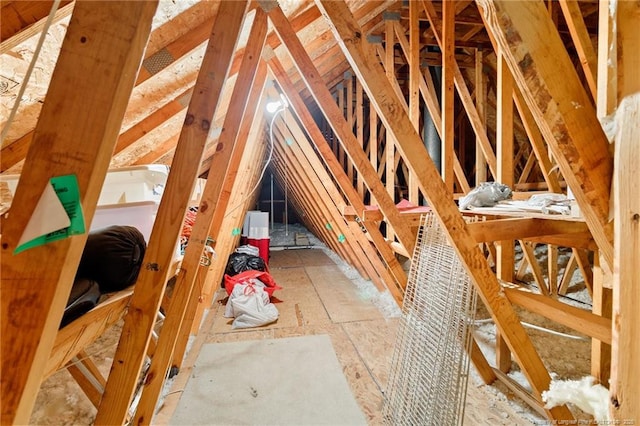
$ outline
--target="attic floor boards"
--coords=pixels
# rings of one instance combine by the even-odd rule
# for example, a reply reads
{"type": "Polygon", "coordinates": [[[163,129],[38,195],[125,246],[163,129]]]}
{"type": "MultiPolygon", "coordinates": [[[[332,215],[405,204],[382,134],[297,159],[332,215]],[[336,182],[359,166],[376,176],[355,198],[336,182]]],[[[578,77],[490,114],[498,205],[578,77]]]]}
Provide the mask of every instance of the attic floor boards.
{"type": "MultiPolygon", "coordinates": [[[[281,315],[276,323],[256,329],[235,330],[231,329],[231,319],[224,318],[224,305],[215,302],[205,323],[209,325],[208,331],[197,338],[203,343],[212,343],[267,339],[324,334],[329,336],[348,383],[369,424],[374,425],[382,424],[383,391],[386,387],[393,353],[395,335],[399,322],[397,318],[385,319],[374,305],[360,296],[357,289],[344,275],[333,261],[320,250],[315,249],[272,251],[269,267],[275,281],[284,288],[276,292],[275,296],[282,301],[276,305],[281,315]]],[[[532,423],[522,419],[510,404],[493,387],[479,386],[471,379],[468,388],[467,404],[465,412],[465,425],[528,425],[532,423]]],[[[167,399],[156,420],[160,424],[166,423],[179,401],[167,399]]],[[[182,367],[186,375],[190,371],[187,366],[182,367]]]]}

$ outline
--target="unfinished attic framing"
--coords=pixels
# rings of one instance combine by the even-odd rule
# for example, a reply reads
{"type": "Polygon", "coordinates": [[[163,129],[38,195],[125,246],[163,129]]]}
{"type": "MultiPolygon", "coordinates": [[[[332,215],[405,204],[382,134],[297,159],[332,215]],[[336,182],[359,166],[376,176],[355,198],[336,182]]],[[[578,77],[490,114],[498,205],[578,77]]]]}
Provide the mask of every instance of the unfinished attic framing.
{"type": "Polygon", "coordinates": [[[261,180],[271,173],[304,225],[380,291],[388,291],[400,305],[408,279],[399,260],[412,257],[420,215],[426,210],[434,211],[497,326],[496,359],[486,359],[475,343],[469,356],[485,383],[502,380],[550,420],[573,420],[568,407],[545,408],[540,395],[550,386],[550,374],[523,327],[513,306],[545,316],[592,338],[592,374],[609,389],[611,419],[640,421],[638,304],[640,300],[640,173],[639,32],[640,0],[518,1],[509,0],[312,1],[2,1],[2,144],[0,159],[3,205],[2,232],[2,424],[27,424],[42,380],[64,366],[111,325],[124,316],[122,335],[109,377],[100,376],[90,358],[83,362],[97,377],[76,379],[98,409],[95,424],[151,423],[167,370],[182,365],[189,337],[197,332],[224,271],[224,261],[237,245],[245,213],[257,204],[261,180]],[[40,198],[52,178],[74,174],[85,224],[90,228],[107,170],[146,164],[165,164],[170,170],[138,281],[132,286],[63,329],[57,330],[87,236],[85,232],[15,253],[27,226],[47,215],[40,198]],[[514,199],[524,200],[541,191],[574,195],[580,217],[485,209],[461,212],[456,201],[484,181],[498,181],[514,189],[514,199]],[[592,312],[562,303],[558,296],[566,291],[566,277],[558,277],[557,247],[572,249],[569,274],[579,267],[592,294],[592,312]],[[197,178],[206,178],[188,247],[176,267],[176,244],[197,178]],[[533,391],[522,390],[506,376],[514,358],[533,391]],[[265,111],[265,103],[285,96],[289,106],[275,117],[265,111]],[[211,239],[218,257],[207,267],[200,266],[201,254],[211,239]],[[152,359],[135,407],[130,410],[146,356],[152,359]],[[532,269],[538,292],[517,283],[524,268],[532,269]],[[542,269],[532,250],[539,244],[548,245],[548,265],[542,269]],[[160,306],[167,315],[157,339],[151,336],[160,306]],[[14,195],[7,197],[7,178],[21,175],[14,195]],[[177,275],[172,294],[165,294],[167,280],[177,275]],[[515,261],[515,243],[521,247],[523,260],[515,261]]]}

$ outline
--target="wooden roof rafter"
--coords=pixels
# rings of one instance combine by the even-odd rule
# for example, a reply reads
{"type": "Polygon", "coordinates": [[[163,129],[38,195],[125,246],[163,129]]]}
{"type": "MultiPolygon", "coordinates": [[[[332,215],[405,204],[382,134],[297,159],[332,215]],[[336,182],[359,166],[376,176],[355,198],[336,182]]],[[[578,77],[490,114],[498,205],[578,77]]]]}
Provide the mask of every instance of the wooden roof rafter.
{"type": "Polygon", "coordinates": [[[509,7],[509,2],[481,0],[486,23],[497,43],[502,48],[519,87],[556,159],[565,178],[575,195],[607,264],[611,267],[613,259],[613,232],[609,217],[609,194],[613,162],[608,150],[608,142],[594,112],[590,114],[583,112],[594,109],[583,86],[580,82],[547,11],[540,5],[528,2],[518,6],[517,10],[509,7]],[[520,35],[514,39],[505,37],[506,30],[511,35],[514,31],[520,35]],[[545,42],[543,47],[538,37],[543,34],[545,42]],[[541,91],[548,96],[540,96],[541,91]]]}
{"type": "MultiPolygon", "coordinates": [[[[498,297],[500,287],[497,280],[475,242],[471,237],[464,221],[457,207],[452,201],[433,164],[429,160],[425,149],[406,114],[397,104],[391,88],[381,69],[376,66],[375,53],[360,36],[361,31],[342,2],[326,0],[317,2],[347,57],[382,119],[398,141],[398,149],[402,151],[403,156],[417,174],[419,183],[435,213],[443,224],[447,233],[455,248],[475,282],[481,297],[491,312],[496,323],[539,399],[542,391],[546,390],[551,379],[544,365],[523,328],[519,324],[518,318],[508,301],[498,297]]],[[[573,419],[566,405],[548,410],[549,417],[556,419],[573,419]]]]}
{"type": "Polygon", "coordinates": [[[394,202],[388,195],[378,178],[362,148],[358,144],[354,134],[335,103],[332,96],[305,50],[291,27],[289,22],[278,6],[269,12],[269,16],[284,43],[292,57],[299,72],[309,87],[318,104],[323,111],[329,122],[351,158],[355,166],[380,205],[385,215],[398,235],[400,241],[408,251],[412,253],[415,240],[415,236],[403,222],[398,213],[394,202]]]}

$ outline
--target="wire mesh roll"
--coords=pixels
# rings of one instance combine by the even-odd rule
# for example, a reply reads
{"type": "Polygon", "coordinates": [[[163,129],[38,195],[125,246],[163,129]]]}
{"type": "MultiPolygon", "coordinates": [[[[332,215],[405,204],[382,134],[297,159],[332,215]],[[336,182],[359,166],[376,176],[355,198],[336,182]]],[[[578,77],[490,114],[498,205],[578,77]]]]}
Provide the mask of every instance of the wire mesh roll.
{"type": "Polygon", "coordinates": [[[468,351],[471,343],[471,328],[476,306],[476,292],[467,273],[435,216],[430,214],[422,216],[420,229],[413,257],[403,305],[403,312],[394,349],[393,362],[383,407],[384,423],[394,425],[460,425],[463,420],[469,365],[468,351]]]}

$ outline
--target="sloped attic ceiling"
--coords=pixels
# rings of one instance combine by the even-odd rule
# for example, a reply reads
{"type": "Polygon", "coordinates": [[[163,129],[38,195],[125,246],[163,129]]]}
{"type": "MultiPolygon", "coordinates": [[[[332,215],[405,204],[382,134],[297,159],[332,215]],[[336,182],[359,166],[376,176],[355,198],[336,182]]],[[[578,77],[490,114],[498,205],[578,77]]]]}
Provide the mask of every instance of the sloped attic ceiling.
{"type": "MultiPolygon", "coordinates": [[[[554,2],[508,2],[494,0],[442,2],[414,1],[279,2],[261,1],[250,4],[241,28],[232,37],[237,40],[211,124],[207,123],[202,156],[188,153],[179,143],[191,119],[186,112],[199,89],[195,84],[206,57],[206,45],[220,6],[219,1],[185,2],[161,1],[134,88],[126,106],[109,167],[154,163],[171,164],[174,175],[205,176],[217,185],[212,203],[220,212],[207,213],[221,259],[232,249],[243,214],[251,205],[265,159],[273,149],[271,168],[281,185],[290,187],[292,201],[310,229],[382,290],[388,290],[400,301],[407,278],[398,261],[398,254],[409,256],[415,243],[416,215],[395,207],[404,198],[416,205],[427,201],[447,229],[505,340],[530,382],[535,401],[549,384],[550,376],[519,323],[509,300],[499,296],[500,284],[477,243],[488,241],[490,232],[511,232],[509,240],[522,231],[540,235],[546,228],[537,225],[504,231],[499,225],[466,225],[453,200],[483,180],[502,180],[520,190],[547,189],[560,193],[568,184],[574,191],[587,221],[558,236],[565,243],[580,235],[585,247],[600,249],[606,265],[613,265],[612,232],[607,219],[612,162],[604,135],[596,118],[593,59],[599,9],[597,1],[568,2],[568,12],[554,2]],[[290,106],[273,120],[262,106],[283,92],[290,106]],[[444,168],[438,173],[423,146],[435,139],[442,150],[444,168]],[[260,41],[261,24],[266,26],[266,45],[250,42],[253,29],[260,41]],[[228,148],[236,142],[244,148],[235,156],[228,148]],[[186,166],[188,155],[198,158],[186,166]],[[429,121],[437,123],[428,134],[429,121]]],[[[44,103],[53,102],[45,96],[75,2],[62,2],[50,27],[32,77],[10,126],[4,120],[0,172],[35,174],[25,162],[44,103]]],[[[8,111],[18,95],[52,2],[2,2],[2,106],[8,111]]],[[[158,215],[170,236],[150,240],[151,249],[164,253],[180,227],[177,218],[186,206],[175,205],[171,215],[158,215]]],[[[148,272],[135,287],[151,291],[138,307],[146,315],[153,316],[163,292],[148,272]]],[[[57,284],[68,291],[63,278],[45,278],[43,268],[41,280],[57,280],[47,294],[33,296],[50,309],[57,284]]],[[[477,352],[473,360],[487,382],[495,379],[490,366],[477,352]]],[[[143,357],[147,347],[142,337],[124,348],[127,353],[143,357]]],[[[38,338],[49,319],[37,318],[32,345],[39,348],[38,338]]],[[[591,314],[585,322],[599,330],[608,328],[599,315],[591,314]]],[[[545,411],[553,419],[569,418],[565,407],[545,411]]],[[[137,374],[127,366],[115,373],[120,378],[137,374]]],[[[14,235],[17,228],[8,226],[6,235],[14,235]]],[[[167,193],[179,199],[181,190],[167,193]]]]}

